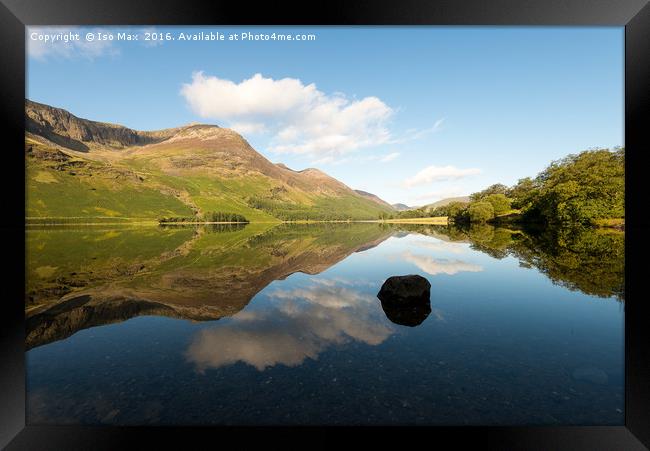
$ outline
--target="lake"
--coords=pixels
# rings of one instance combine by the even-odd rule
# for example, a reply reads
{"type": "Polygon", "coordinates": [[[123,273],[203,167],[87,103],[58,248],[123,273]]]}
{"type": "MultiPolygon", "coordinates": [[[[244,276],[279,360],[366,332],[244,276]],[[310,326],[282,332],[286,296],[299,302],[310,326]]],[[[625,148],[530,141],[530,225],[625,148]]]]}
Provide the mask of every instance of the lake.
{"type": "Polygon", "coordinates": [[[455,425],[623,425],[624,417],[624,233],[590,229],[528,231],[479,225],[465,230],[446,226],[363,224],[268,225],[264,224],[167,227],[29,227],[27,233],[26,334],[27,424],[194,425],[390,424],[455,425]],[[418,274],[431,282],[430,310],[407,312],[384,306],[376,296],[388,276],[418,274]]]}

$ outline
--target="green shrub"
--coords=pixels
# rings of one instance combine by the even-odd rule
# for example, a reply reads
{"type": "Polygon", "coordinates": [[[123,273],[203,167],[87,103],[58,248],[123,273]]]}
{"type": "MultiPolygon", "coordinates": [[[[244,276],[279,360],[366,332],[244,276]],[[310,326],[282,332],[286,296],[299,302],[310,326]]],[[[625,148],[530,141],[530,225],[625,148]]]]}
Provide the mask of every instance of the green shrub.
{"type": "Polygon", "coordinates": [[[483,201],[489,202],[492,206],[494,211],[494,216],[499,215],[510,211],[511,207],[511,199],[507,198],[505,194],[491,194],[484,197],[483,201]]]}
{"type": "Polygon", "coordinates": [[[491,203],[486,201],[478,201],[470,204],[467,210],[468,217],[471,222],[485,222],[489,220],[494,218],[494,209],[491,203]]]}

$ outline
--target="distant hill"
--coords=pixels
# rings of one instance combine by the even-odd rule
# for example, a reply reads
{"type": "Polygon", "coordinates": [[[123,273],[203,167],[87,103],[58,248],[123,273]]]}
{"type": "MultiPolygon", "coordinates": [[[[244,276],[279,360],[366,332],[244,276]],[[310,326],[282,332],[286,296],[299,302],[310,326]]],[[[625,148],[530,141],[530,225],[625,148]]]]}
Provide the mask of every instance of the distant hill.
{"type": "Polygon", "coordinates": [[[469,196],[463,196],[459,197],[446,198],[433,203],[421,206],[410,207],[404,204],[400,203],[392,204],[393,208],[398,211],[406,211],[419,209],[430,210],[443,206],[447,205],[452,202],[469,202],[469,196]]]}
{"type": "Polygon", "coordinates": [[[462,196],[456,197],[446,198],[424,206],[419,208],[423,208],[426,210],[431,210],[440,207],[445,206],[453,202],[469,202],[470,200],[469,196],[462,196]]]}
{"type": "Polygon", "coordinates": [[[213,125],[195,124],[155,131],[138,131],[123,126],[78,118],[65,110],[26,100],[27,219],[49,218],[83,220],[112,221],[202,216],[212,212],[237,213],[252,221],[355,219],[375,219],[380,212],[392,212],[392,207],[369,193],[360,194],[343,183],[315,168],[295,171],[281,164],[274,164],[253,149],[243,137],[232,130],[213,125]]]}

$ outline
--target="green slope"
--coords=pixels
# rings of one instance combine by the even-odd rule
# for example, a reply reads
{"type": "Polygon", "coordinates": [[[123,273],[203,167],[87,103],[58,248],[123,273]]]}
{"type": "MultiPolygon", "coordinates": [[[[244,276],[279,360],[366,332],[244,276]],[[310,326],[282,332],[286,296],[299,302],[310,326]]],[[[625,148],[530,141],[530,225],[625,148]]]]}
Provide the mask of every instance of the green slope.
{"type": "Polygon", "coordinates": [[[151,185],[140,180],[137,175],[131,172],[112,167],[104,163],[69,156],[55,149],[27,140],[26,145],[28,149],[26,161],[26,215],[29,220],[40,218],[94,219],[106,221],[153,219],[162,215],[177,216],[191,216],[193,213],[190,207],[172,195],[165,195],[151,185]]]}
{"type": "Polygon", "coordinates": [[[246,182],[224,182],[204,177],[177,177],[131,168],[126,164],[116,165],[70,156],[60,151],[27,139],[26,145],[32,149],[26,156],[26,215],[30,223],[55,222],[110,222],[155,221],[162,217],[193,217],[197,211],[219,211],[242,214],[251,221],[279,221],[267,213],[249,207],[243,197],[254,187],[264,186],[262,182],[250,177],[246,182]]]}
{"type": "Polygon", "coordinates": [[[181,174],[170,174],[145,159],[126,158],[111,162],[91,160],[77,154],[62,151],[27,138],[26,143],[26,193],[27,197],[26,214],[30,223],[76,223],[155,221],[164,217],[193,217],[216,211],[241,214],[253,222],[277,222],[281,220],[344,220],[375,219],[379,213],[388,209],[361,197],[345,193],[333,195],[309,192],[283,184],[260,173],[250,172],[240,176],[223,176],[200,170],[187,171],[181,174]]]}

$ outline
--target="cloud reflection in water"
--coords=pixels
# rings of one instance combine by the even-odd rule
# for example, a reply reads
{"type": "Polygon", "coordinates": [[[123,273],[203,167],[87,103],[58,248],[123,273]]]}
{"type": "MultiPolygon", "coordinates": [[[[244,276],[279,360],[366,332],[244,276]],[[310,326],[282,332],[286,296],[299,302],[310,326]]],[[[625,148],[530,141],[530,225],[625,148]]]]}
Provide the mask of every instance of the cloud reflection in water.
{"type": "Polygon", "coordinates": [[[308,358],[314,359],[329,346],[357,341],[372,345],[378,345],[388,338],[393,330],[384,316],[378,301],[374,296],[355,289],[353,284],[342,284],[340,280],[312,279],[309,286],[285,290],[279,289],[268,293],[269,301],[261,310],[244,311],[236,315],[228,322],[209,329],[204,329],[197,334],[186,352],[187,359],[195,364],[199,371],[226,366],[242,361],[261,371],[269,367],[280,364],[292,367],[300,365],[308,358]]]}
{"type": "Polygon", "coordinates": [[[414,254],[410,251],[406,251],[400,255],[404,260],[414,264],[420,269],[425,272],[432,275],[444,274],[453,275],[462,272],[479,272],[483,271],[483,267],[475,264],[469,263],[456,259],[433,258],[421,255],[414,254]]]}

